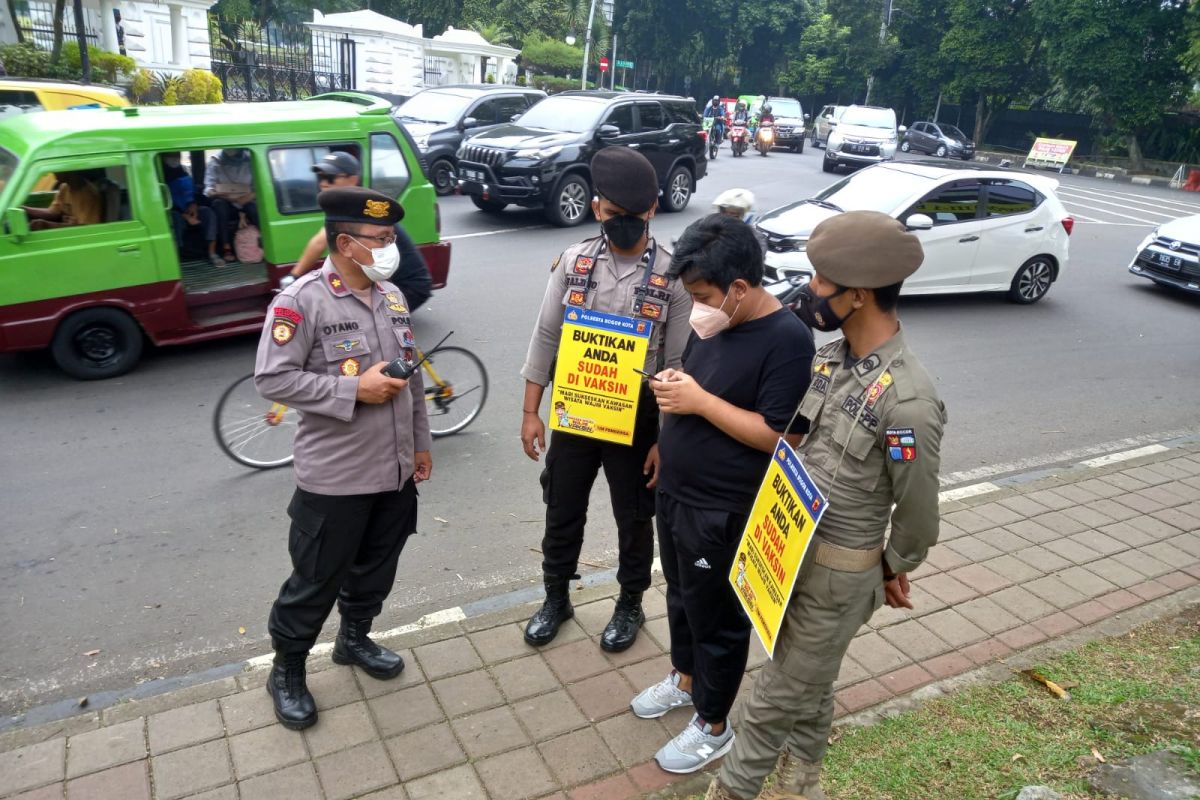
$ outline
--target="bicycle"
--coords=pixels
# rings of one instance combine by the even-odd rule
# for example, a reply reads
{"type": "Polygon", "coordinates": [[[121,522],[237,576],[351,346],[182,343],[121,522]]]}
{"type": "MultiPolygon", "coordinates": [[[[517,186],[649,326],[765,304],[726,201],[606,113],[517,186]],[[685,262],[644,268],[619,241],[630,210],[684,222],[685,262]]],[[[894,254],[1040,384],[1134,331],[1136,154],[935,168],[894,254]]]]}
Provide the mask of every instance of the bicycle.
{"type": "MultiPolygon", "coordinates": [[[[223,392],[214,410],[213,429],[218,445],[227,456],[243,465],[260,469],[270,469],[289,465],[293,459],[293,442],[299,419],[299,411],[284,404],[264,400],[254,387],[252,373],[238,379],[223,392]]],[[[479,414],[487,398],[489,378],[482,362],[472,351],[456,346],[439,346],[427,354],[417,353],[423,375],[425,400],[431,433],[435,439],[452,435],[465,429],[479,414]]]]}

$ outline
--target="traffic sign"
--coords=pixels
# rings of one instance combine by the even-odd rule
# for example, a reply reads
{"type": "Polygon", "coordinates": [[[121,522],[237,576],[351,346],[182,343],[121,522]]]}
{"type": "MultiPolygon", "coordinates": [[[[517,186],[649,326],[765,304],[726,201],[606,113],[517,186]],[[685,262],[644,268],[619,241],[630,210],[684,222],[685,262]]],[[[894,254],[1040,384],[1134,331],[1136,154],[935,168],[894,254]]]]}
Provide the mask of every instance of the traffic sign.
{"type": "Polygon", "coordinates": [[[634,62],[625,60],[615,60],[615,68],[630,69],[634,69],[634,62]]]}
{"type": "Polygon", "coordinates": [[[599,64],[600,71],[603,73],[608,71],[609,67],[609,59],[606,57],[601,57],[599,64]]]}

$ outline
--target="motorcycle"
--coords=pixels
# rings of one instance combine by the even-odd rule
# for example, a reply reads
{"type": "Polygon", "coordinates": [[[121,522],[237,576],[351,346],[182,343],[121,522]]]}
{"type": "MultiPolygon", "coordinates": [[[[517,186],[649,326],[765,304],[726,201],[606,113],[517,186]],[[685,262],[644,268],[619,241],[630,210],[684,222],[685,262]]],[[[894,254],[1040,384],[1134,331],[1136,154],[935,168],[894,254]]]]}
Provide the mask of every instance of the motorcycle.
{"type": "Polygon", "coordinates": [[[736,121],[732,125],[729,137],[733,156],[738,157],[742,156],[749,146],[748,137],[748,133],[746,123],[741,121],[736,121]]]}
{"type": "Polygon", "coordinates": [[[761,122],[756,137],[756,147],[764,158],[775,144],[775,133],[773,124],[769,122],[761,122]]]}
{"type": "Polygon", "coordinates": [[[717,126],[715,117],[709,117],[704,119],[703,126],[707,136],[709,159],[715,159],[722,141],[721,133],[724,126],[717,126]]]}

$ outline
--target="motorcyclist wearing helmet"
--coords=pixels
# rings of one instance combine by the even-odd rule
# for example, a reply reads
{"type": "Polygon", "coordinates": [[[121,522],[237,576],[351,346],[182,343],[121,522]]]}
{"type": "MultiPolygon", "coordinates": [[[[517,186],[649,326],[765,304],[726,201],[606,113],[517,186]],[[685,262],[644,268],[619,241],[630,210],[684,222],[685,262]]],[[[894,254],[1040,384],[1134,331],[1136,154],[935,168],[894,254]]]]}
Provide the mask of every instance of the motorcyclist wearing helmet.
{"type": "Polygon", "coordinates": [[[712,136],[714,136],[718,144],[723,140],[725,131],[726,112],[721,103],[720,95],[714,95],[711,102],[705,109],[703,114],[704,118],[712,118],[712,136]]]}
{"type": "Polygon", "coordinates": [[[748,124],[750,119],[749,111],[744,101],[739,100],[736,104],[733,114],[733,122],[736,123],[748,124]]]}
{"type": "Polygon", "coordinates": [[[731,188],[719,194],[713,201],[713,208],[718,213],[738,219],[751,226],[764,253],[766,252],[767,242],[765,234],[755,225],[758,216],[754,213],[755,201],[755,196],[750,190],[739,188],[731,188]]]}
{"type": "Polygon", "coordinates": [[[764,103],[760,112],[759,121],[760,126],[767,124],[774,125],[774,119],[771,105],[768,103],[764,103]]]}

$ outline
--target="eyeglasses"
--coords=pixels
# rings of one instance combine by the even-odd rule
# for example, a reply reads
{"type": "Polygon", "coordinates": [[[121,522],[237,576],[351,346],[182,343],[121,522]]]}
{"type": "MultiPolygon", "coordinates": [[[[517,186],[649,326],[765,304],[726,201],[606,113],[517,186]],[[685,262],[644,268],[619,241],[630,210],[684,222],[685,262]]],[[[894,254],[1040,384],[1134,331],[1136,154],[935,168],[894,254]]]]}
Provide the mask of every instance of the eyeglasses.
{"type": "Polygon", "coordinates": [[[347,174],[340,174],[332,176],[321,172],[318,176],[318,183],[332,183],[339,179],[349,177],[347,174]]]}
{"type": "Polygon", "coordinates": [[[346,234],[356,241],[360,239],[368,239],[377,242],[380,247],[388,247],[394,245],[398,239],[395,235],[385,236],[372,236],[361,234],[346,234]]]}

